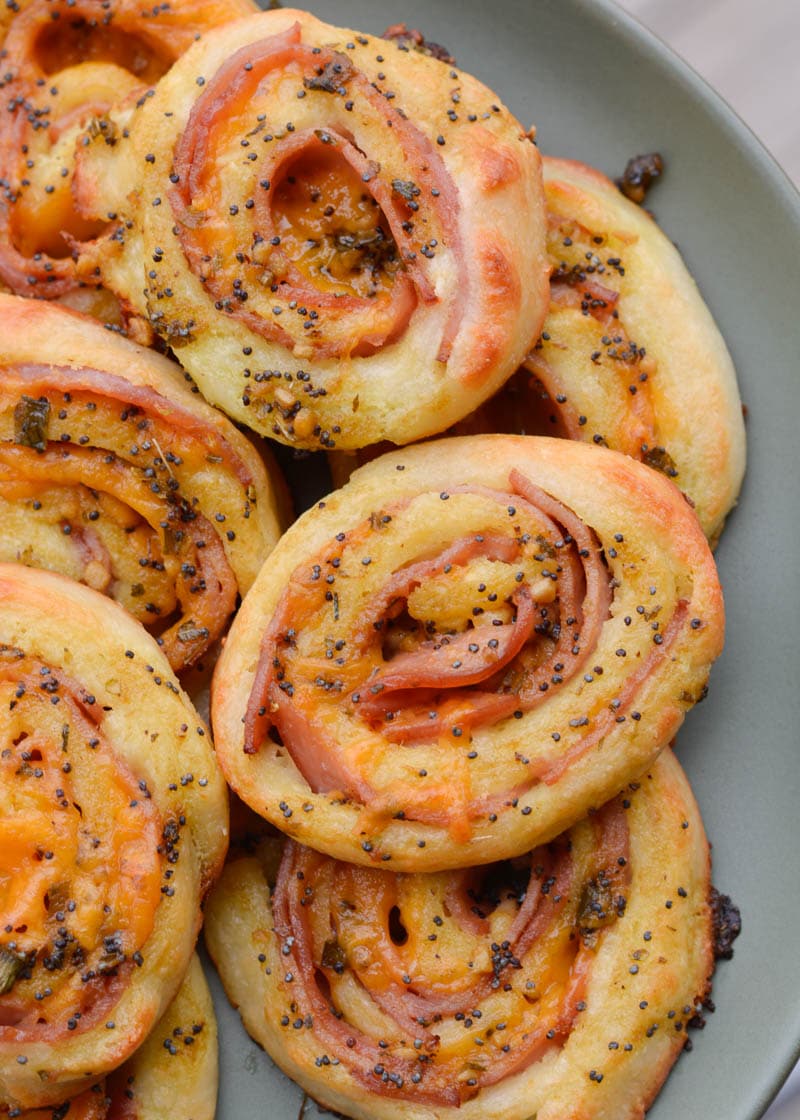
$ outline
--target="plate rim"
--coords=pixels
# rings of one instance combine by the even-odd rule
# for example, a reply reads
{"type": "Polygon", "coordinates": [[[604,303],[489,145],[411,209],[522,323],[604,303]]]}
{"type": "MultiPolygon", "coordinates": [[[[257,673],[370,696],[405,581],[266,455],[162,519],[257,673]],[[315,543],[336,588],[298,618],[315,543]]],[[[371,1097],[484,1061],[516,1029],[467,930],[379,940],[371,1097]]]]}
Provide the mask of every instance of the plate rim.
{"type": "MultiPolygon", "coordinates": [[[[764,182],[770,192],[770,200],[780,212],[774,215],[775,222],[788,223],[787,240],[796,240],[800,249],[800,190],[751,127],[713,86],[704,78],[672,47],[634,15],[613,0],[527,0],[526,20],[535,21],[537,10],[547,6],[572,10],[576,19],[584,17],[601,24],[624,45],[629,46],[637,53],[648,69],[653,68],[667,81],[676,83],[702,111],[721,138],[749,167],[754,176],[764,182]]],[[[772,1103],[800,1057],[800,1002],[794,1013],[795,1030],[788,1049],[781,1060],[774,1051],[769,1078],[758,1091],[754,1106],[741,1116],[741,1120],[759,1120],[772,1103]]],[[[309,0],[308,4],[296,4],[316,14],[327,4],[309,0]]],[[[375,10],[398,8],[397,0],[379,0],[375,10]]],[[[501,0],[500,7],[513,7],[507,0],[501,0]]],[[[704,291],[704,299],[714,293],[704,291]]],[[[268,0],[257,0],[265,7],[268,0]]],[[[327,14],[318,17],[327,20],[327,14]]]]}
{"type": "Polygon", "coordinates": [[[645,47],[654,60],[663,65],[664,70],[680,78],[687,89],[701,98],[732,141],[746,141],[735,146],[746,149],[755,148],[754,156],[760,165],[759,170],[768,171],[774,186],[782,196],[797,224],[800,234],[800,185],[795,184],[776,157],[759,137],[753,128],[703,76],[667,42],[632,13],[614,0],[560,0],[561,4],[570,5],[594,16],[599,12],[612,24],[620,24],[625,36],[640,48],[645,47]]]}
{"type": "MultiPolygon", "coordinates": [[[[671,76],[679,80],[693,97],[699,98],[704,108],[723,133],[726,139],[753,161],[756,173],[765,175],[785,206],[800,241],[800,185],[795,184],[776,158],[753,129],[717,90],[669,44],[634,15],[614,0],[567,0],[575,9],[601,16],[615,25],[614,29],[648,55],[648,62],[656,64],[671,76]]],[[[778,1068],[779,1080],[762,1090],[756,1112],[751,1113],[743,1120],[761,1120],[800,1061],[800,1009],[797,1010],[794,1042],[778,1068]]],[[[748,462],[750,455],[750,438],[748,434],[748,462]]],[[[735,505],[729,516],[735,515],[735,505]]]]}

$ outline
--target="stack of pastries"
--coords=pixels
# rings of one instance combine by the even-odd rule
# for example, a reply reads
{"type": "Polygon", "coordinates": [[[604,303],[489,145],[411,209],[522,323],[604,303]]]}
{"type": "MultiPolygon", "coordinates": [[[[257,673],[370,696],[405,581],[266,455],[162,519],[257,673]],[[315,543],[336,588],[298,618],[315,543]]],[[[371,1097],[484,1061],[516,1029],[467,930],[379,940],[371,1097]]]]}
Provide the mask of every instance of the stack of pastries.
{"type": "Polygon", "coordinates": [[[709,850],[698,808],[671,746],[687,711],[703,696],[725,632],[721,589],[712,553],[743,479],[744,435],[735,374],[723,340],[675,249],[645,210],[593,168],[539,154],[534,135],[442,49],[400,24],[381,38],[331,27],[300,10],[258,11],[246,0],[138,7],[125,0],[18,0],[0,18],[8,110],[0,125],[0,713],[0,1117],[212,1120],[218,1091],[214,1011],[194,948],[204,918],[206,946],[248,1031],[314,1100],[351,1118],[637,1120],[652,1103],[709,995],[723,908],[727,945],[738,921],[711,887],[709,850]],[[296,518],[270,441],[327,456],[336,489],[296,518]]]}

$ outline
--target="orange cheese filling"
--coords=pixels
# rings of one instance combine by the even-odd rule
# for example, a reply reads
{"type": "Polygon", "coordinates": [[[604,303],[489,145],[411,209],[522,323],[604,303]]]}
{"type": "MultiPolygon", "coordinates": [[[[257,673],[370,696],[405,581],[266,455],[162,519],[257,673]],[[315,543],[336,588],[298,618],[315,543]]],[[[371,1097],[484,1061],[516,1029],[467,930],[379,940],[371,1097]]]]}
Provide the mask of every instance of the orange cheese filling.
{"type": "Polygon", "coordinates": [[[388,292],[400,263],[395,242],[377,201],[368,193],[356,172],[336,150],[315,145],[292,161],[273,193],[272,214],[283,254],[320,290],[364,298],[373,298],[388,292]]]}
{"type": "Polygon", "coordinates": [[[26,658],[21,651],[5,649],[0,662],[0,794],[0,1025],[26,1025],[30,997],[44,991],[34,1018],[38,1024],[54,1022],[54,1012],[65,1000],[70,1007],[92,998],[89,982],[112,974],[146,944],[161,896],[163,824],[145,786],[114,753],[95,717],[94,700],[63,677],[60,671],[26,658]]]}
{"type": "MultiPolygon", "coordinates": [[[[243,466],[216,432],[175,411],[174,416],[147,415],[143,408],[86,391],[58,391],[52,385],[15,383],[14,371],[8,370],[0,388],[0,418],[13,411],[13,440],[0,441],[0,504],[5,530],[0,546],[0,558],[60,572],[114,598],[150,630],[163,638],[168,658],[176,669],[194,662],[221,632],[234,605],[237,585],[218,533],[183,493],[210,462],[227,461],[239,475],[243,466]]],[[[152,394],[154,406],[168,403],[152,394]]],[[[64,375],[78,380],[80,371],[64,375]]]]}
{"type": "Polygon", "coordinates": [[[286,847],[274,894],[275,926],[285,966],[292,965],[292,1012],[311,1015],[320,1042],[350,1067],[354,1077],[374,1087],[377,1061],[402,1099],[456,1105],[528,1066],[565,1041],[589,1003],[588,983],[603,935],[624,913],[629,882],[627,828],[620,802],[614,802],[558,840],[518,859],[467,871],[419,875],[399,875],[347,865],[293,845],[286,847]]]}
{"type": "Polygon", "coordinates": [[[94,20],[63,18],[45,25],[37,35],[33,49],[34,61],[46,75],[53,75],[69,66],[87,62],[110,62],[137,76],[143,83],[150,84],[158,80],[170,66],[172,59],[144,38],[94,20]]]}
{"type": "Polygon", "coordinates": [[[72,251],[70,240],[86,241],[98,237],[106,223],[85,220],[76,212],[70,188],[71,176],[46,183],[54,189],[50,192],[33,189],[20,196],[12,215],[12,234],[18,250],[27,257],[42,252],[55,259],[70,258],[72,251]]]}

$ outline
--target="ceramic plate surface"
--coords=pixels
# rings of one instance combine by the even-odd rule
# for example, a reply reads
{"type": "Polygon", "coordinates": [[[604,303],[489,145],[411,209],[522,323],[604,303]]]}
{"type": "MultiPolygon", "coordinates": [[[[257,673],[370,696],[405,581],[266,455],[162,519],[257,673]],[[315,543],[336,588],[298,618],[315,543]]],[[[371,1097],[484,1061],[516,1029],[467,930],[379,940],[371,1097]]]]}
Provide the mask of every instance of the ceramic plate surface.
{"type": "MultiPolygon", "coordinates": [[[[800,275],[800,202],[792,187],[760,145],[717,96],[666,48],[607,0],[335,0],[314,0],[312,12],[331,23],[376,33],[401,20],[448,47],[461,65],[493,88],[525,125],[536,122],[541,150],[591,163],[612,176],[620,175],[629,156],[658,149],[664,155],[668,173],[647,198],[661,225],[679,246],[731,348],[748,414],[749,467],[740,504],[730,519],[717,553],[726,596],[728,619],[726,650],[713,671],[708,699],[689,714],[677,744],[678,754],[693,784],[713,846],[714,882],[740,906],[744,926],[732,962],[721,962],[714,981],[716,1012],[677,1064],[649,1114],[651,1120],[757,1120],[793,1063],[800,1034],[800,954],[796,945],[800,914],[800,687],[798,561],[800,554],[800,465],[796,451],[800,422],[800,338],[797,282],[800,275]]],[[[219,1120],[293,1120],[318,1113],[246,1035],[214,977],[222,1050],[219,1120]]]]}

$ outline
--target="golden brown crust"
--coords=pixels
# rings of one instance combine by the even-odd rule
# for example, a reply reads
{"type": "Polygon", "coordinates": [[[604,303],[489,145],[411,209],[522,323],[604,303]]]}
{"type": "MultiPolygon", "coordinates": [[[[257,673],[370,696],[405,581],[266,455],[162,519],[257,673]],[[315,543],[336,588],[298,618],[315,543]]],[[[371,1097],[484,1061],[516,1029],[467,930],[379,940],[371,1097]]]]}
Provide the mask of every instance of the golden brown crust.
{"type": "Polygon", "coordinates": [[[601,256],[615,255],[605,249],[615,246],[621,251],[623,276],[618,269],[611,273],[610,286],[620,292],[617,309],[628,339],[633,339],[645,350],[654,421],[649,450],[664,448],[678,470],[674,481],[692,499],[707,536],[714,542],[738,495],[745,466],[745,438],[742,411],[733,364],[716,324],[672,242],[662,233],[647,212],[627,200],[607,178],[595,170],[573,161],[545,159],[545,181],[549,209],[561,219],[571,219],[606,239],[601,256]]]}
{"type": "Polygon", "coordinates": [[[109,1078],[107,1090],[112,1099],[108,1120],[171,1120],[179,1116],[183,1120],[215,1120],[218,1083],[218,1047],[217,1024],[212,1000],[199,958],[194,955],[183,983],[176,996],[145,1042],[129,1061],[109,1078]]]}
{"type": "MultiPolygon", "coordinates": [[[[71,251],[74,242],[89,241],[102,232],[109,218],[105,206],[95,220],[84,219],[73,195],[75,148],[82,130],[91,122],[96,129],[112,105],[131,95],[141,95],[204,31],[257,10],[251,0],[200,0],[191,4],[159,5],[147,10],[135,0],[14,0],[0,12],[0,39],[3,49],[3,88],[8,110],[0,120],[0,173],[5,187],[0,201],[0,276],[17,294],[53,300],[81,288],[71,251]]],[[[92,311],[118,322],[119,310],[105,300],[89,300],[92,311]]],[[[94,290],[96,277],[85,281],[94,290]]]]}
{"type": "Polygon", "coordinates": [[[174,668],[195,662],[226,624],[238,592],[244,595],[280,532],[277,502],[284,485],[270,459],[266,460],[278,483],[274,486],[262,457],[227,419],[191,391],[177,365],[102,328],[92,320],[53,305],[0,295],[0,331],[4,339],[0,371],[0,504],[5,528],[0,559],[50,568],[79,579],[117,599],[162,638],[174,668]],[[183,618],[167,629],[167,621],[176,607],[183,618]]]}
{"type": "MultiPolygon", "coordinates": [[[[68,1115],[71,1120],[173,1120],[178,1115],[186,1120],[214,1120],[218,1081],[218,1039],[214,1007],[199,959],[194,954],[180,989],[146,1040],[128,1061],[106,1079],[70,1101],[42,1110],[12,1111],[19,1120],[61,1120],[68,1115]]],[[[0,1103],[0,1117],[10,1117],[8,1110],[0,1103]]]]}
{"type": "Polygon", "coordinates": [[[485,406],[456,427],[457,434],[497,431],[558,435],[605,445],[627,453],[670,476],[692,501],[705,533],[714,544],[739,492],[745,464],[745,433],[735,371],[723,340],[678,252],[647,211],[625,198],[611,181],[594,169],[574,161],[544,157],[543,166],[549,221],[548,254],[552,268],[550,309],[540,340],[516,376],[485,406]]]}
{"type": "Polygon", "coordinates": [[[708,847],[694,797],[672,752],[668,750],[609,806],[530,858],[540,864],[526,888],[529,863],[519,863],[510,889],[509,868],[496,868],[496,885],[472,872],[397,877],[290,850],[276,885],[271,847],[229,864],[210,901],[205,937],[229,996],[251,1034],[289,1075],[325,1106],[361,1120],[449,1120],[527,1120],[640,1120],[685,1044],[687,1024],[706,995],[713,967],[708,847]],[[298,868],[305,876],[296,890],[291,883],[298,868]],[[411,1026],[405,1017],[416,1012],[423,1020],[411,1026]]]}
{"type": "Polygon", "coordinates": [[[90,209],[92,196],[113,197],[113,206],[126,220],[109,243],[81,260],[87,275],[95,268],[170,340],[181,331],[179,357],[210,400],[258,431],[294,445],[357,447],[383,437],[403,442],[441,430],[499,386],[531,345],[545,313],[547,267],[543,252],[544,218],[539,154],[514,119],[479,82],[441,62],[391,43],[327,26],[302,11],[284,10],[263,13],[219,32],[191,51],[162,81],[154,97],[128,111],[124,121],[133,139],[110,148],[100,136],[82,151],[79,188],[90,209]],[[371,300],[326,287],[322,268],[310,278],[290,252],[275,207],[292,159],[339,160],[337,175],[355,173],[383,215],[380,240],[389,263],[369,265],[385,287],[371,300]]]}
{"type": "Polygon", "coordinates": [[[12,874],[3,878],[3,913],[13,913],[12,930],[0,933],[4,963],[24,957],[4,995],[0,1035],[0,1098],[15,1107],[43,1106],[74,1095],[122,1063],[140,1045],[175,993],[191,956],[200,922],[200,900],[219,871],[227,846],[227,794],[207,734],[154,641],[119,606],[82,585],[48,572],[0,564],[3,735],[4,839],[0,859],[11,862],[12,874]],[[52,988],[47,999],[34,1002],[35,992],[52,988]],[[50,842],[52,859],[40,848],[50,842]]]}
{"type": "Polygon", "coordinates": [[[300,841],[342,859],[406,870],[433,870],[507,858],[555,835],[642,770],[675,733],[688,707],[700,697],[723,638],[723,602],[714,563],[696,519],[678,490],[662,476],[616,452],[561,440],[491,436],[439,441],[388,455],[356,472],[348,485],[302,517],[280,542],[237,615],[214,677],[211,709],[219,760],[233,789],[270,822],[300,841]]]}

